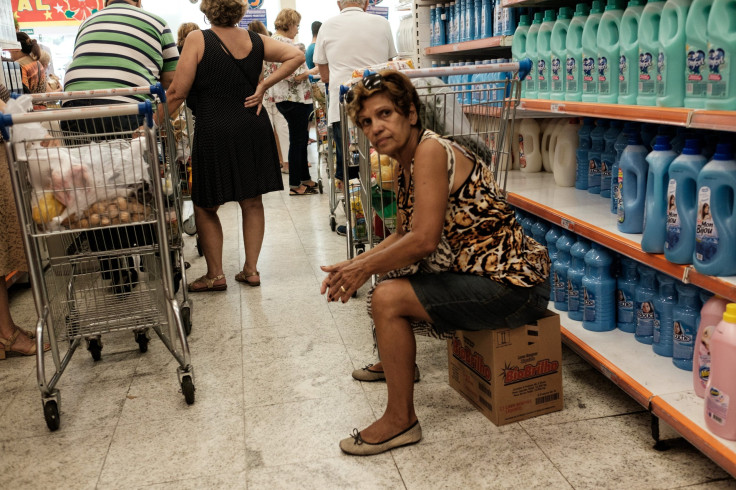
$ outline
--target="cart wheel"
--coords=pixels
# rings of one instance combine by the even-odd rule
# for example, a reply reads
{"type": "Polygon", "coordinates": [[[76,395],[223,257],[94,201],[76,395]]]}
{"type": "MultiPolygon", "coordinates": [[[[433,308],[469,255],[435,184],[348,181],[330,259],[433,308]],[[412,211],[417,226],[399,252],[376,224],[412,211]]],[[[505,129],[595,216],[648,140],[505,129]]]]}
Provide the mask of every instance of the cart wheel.
{"type": "Polygon", "coordinates": [[[318,183],[318,189],[320,194],[322,194],[324,193],[323,189],[323,185],[322,180],[319,180],[318,183]]]}
{"type": "Polygon", "coordinates": [[[185,220],[183,224],[183,228],[182,228],[185,233],[190,236],[194,236],[197,232],[196,224],[195,219],[193,214],[192,216],[185,220]]]}
{"type": "Polygon", "coordinates": [[[60,424],[60,419],[58,407],[57,402],[53,400],[50,400],[44,403],[44,415],[46,422],[47,426],[51,431],[55,431],[59,428],[60,424]]]}
{"type": "Polygon", "coordinates": [[[186,403],[189,405],[193,404],[195,400],[195,388],[191,378],[191,376],[184,376],[182,379],[181,386],[182,392],[185,398],[186,403]]]}
{"type": "Polygon", "coordinates": [[[331,216],[330,219],[330,227],[333,232],[336,230],[336,226],[337,226],[336,220],[334,216],[331,216]]]}
{"type": "Polygon", "coordinates": [[[142,353],[146,353],[148,349],[148,345],[150,341],[145,330],[141,332],[135,332],[135,340],[139,346],[139,351],[142,353]]]}
{"type": "Polygon", "coordinates": [[[190,335],[192,326],[191,317],[191,311],[189,306],[183,306],[180,311],[181,319],[184,329],[185,333],[187,337],[190,335]]]}
{"type": "Polygon", "coordinates": [[[355,247],[356,255],[358,255],[363,254],[365,251],[365,246],[363,245],[358,245],[355,247]]]}
{"type": "Polygon", "coordinates": [[[94,361],[98,361],[101,360],[101,356],[102,344],[100,338],[91,338],[93,339],[88,339],[87,343],[88,343],[87,349],[91,354],[94,361]]]}
{"type": "Polygon", "coordinates": [[[203,251],[199,237],[197,237],[196,244],[197,251],[200,257],[204,256],[203,255],[203,251]]]}

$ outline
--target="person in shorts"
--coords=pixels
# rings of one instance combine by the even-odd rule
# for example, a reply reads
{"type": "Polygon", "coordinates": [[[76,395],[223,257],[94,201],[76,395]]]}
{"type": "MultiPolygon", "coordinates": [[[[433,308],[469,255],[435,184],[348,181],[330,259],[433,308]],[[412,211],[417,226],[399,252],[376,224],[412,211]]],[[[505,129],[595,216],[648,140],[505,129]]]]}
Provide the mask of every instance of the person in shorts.
{"type": "Polygon", "coordinates": [[[367,381],[387,380],[388,404],[382,417],[370,426],[341,441],[340,448],[348,454],[365,455],[377,454],[393,448],[418,442],[422,436],[413,401],[413,386],[418,373],[415,365],[416,349],[414,330],[428,327],[437,338],[457,330],[480,330],[518,327],[544,317],[551,291],[548,282],[550,261],[545,247],[525,235],[488,165],[462,146],[423,127],[419,118],[420,102],[415,88],[406,76],[396,71],[386,70],[366,76],[345,95],[348,113],[379,154],[391,156],[399,162],[397,231],[370,250],[349,260],[321,268],[327,275],[320,288],[329,300],[346,302],[374,274],[383,275],[369,294],[368,301],[382,362],[353,372],[354,378],[367,381]]]}

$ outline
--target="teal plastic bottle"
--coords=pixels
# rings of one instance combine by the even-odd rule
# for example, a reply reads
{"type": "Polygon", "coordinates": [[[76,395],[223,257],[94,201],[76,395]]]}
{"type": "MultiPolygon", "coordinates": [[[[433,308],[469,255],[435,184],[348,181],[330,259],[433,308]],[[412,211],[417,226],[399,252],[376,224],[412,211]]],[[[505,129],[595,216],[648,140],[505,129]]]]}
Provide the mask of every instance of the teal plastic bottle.
{"type": "Polygon", "coordinates": [[[568,27],[566,42],[567,56],[565,70],[565,100],[570,101],[582,101],[582,36],[585,25],[589,10],[588,4],[578,3],[573,18],[568,27]]]}
{"type": "MultiPolygon", "coordinates": [[[[528,32],[530,27],[529,18],[527,15],[521,15],[518,26],[513,36],[511,51],[514,61],[519,61],[524,59],[527,57],[526,52],[526,45],[528,32]]],[[[526,97],[526,82],[521,84],[521,97],[526,97]]]]}
{"type": "Polygon", "coordinates": [[[635,301],[636,323],[635,339],[642,343],[651,345],[653,341],[654,317],[655,317],[654,306],[654,300],[657,294],[656,287],[656,271],[640,263],[638,267],[639,279],[639,284],[636,290],[635,301]]]}
{"type": "Polygon", "coordinates": [[[601,185],[600,194],[602,198],[610,199],[612,187],[612,171],[616,157],[616,153],[614,145],[621,131],[623,125],[622,121],[613,120],[609,122],[609,127],[604,134],[604,149],[601,155],[601,185]]]}
{"type": "Polygon", "coordinates": [[[568,307],[568,272],[571,262],[571,254],[570,250],[575,243],[575,239],[568,233],[561,233],[556,243],[557,253],[557,257],[553,264],[553,268],[554,287],[552,297],[556,309],[560,311],[567,311],[568,307]]]}
{"type": "Polygon", "coordinates": [[[637,270],[638,264],[636,261],[622,256],[620,260],[621,268],[621,273],[617,280],[617,290],[616,294],[617,306],[616,325],[619,330],[629,333],[634,333],[636,329],[635,304],[635,294],[639,279],[637,270]]]}
{"type": "Polygon", "coordinates": [[[685,86],[685,66],[686,24],[687,16],[692,0],[668,0],[662,10],[659,35],[661,46],[658,61],[657,106],[664,107],[682,107],[684,102],[685,86]]]}
{"type": "Polygon", "coordinates": [[[623,151],[628,145],[628,140],[630,136],[639,131],[636,123],[628,121],[624,124],[623,130],[619,134],[614,144],[614,148],[616,153],[614,164],[611,171],[611,214],[617,214],[620,198],[619,181],[618,183],[619,166],[621,155],[623,151]]]}
{"type": "Polygon", "coordinates": [[[544,14],[544,19],[538,31],[537,44],[537,50],[536,71],[538,79],[537,86],[537,99],[550,99],[550,81],[551,39],[552,31],[555,24],[555,12],[552,10],[546,10],[544,14]]]}
{"type": "Polygon", "coordinates": [[[598,84],[597,91],[598,95],[597,102],[602,103],[617,104],[619,95],[619,74],[616,67],[620,57],[620,24],[624,11],[624,0],[608,0],[598,28],[597,37],[597,80],[598,84]]]}
{"type": "Polygon", "coordinates": [[[736,198],[736,162],[733,158],[733,152],[730,144],[718,144],[714,157],[699,173],[697,182],[698,192],[698,206],[696,228],[695,250],[693,264],[698,272],[715,276],[728,276],[736,274],[736,198]]]}
{"type": "Polygon", "coordinates": [[[706,159],[701,153],[701,148],[698,139],[687,139],[682,154],[673,161],[669,169],[669,180],[667,190],[667,213],[666,238],[664,252],[666,259],[677,264],[691,264],[695,245],[695,232],[697,209],[697,182],[698,174],[706,164],[706,159]]]}
{"type": "Polygon", "coordinates": [[[698,290],[696,287],[678,282],[675,286],[677,293],[678,303],[673,310],[673,364],[677,367],[684,370],[692,371],[693,367],[693,359],[695,342],[700,316],[701,303],[698,294],[698,290]]]}
{"type": "Polygon", "coordinates": [[[677,297],[675,287],[675,280],[671,277],[661,273],[657,273],[658,293],[655,299],[655,317],[653,327],[653,338],[652,347],[654,352],[661,356],[668,357],[672,357],[673,353],[673,342],[674,322],[673,310],[677,303],[677,297]]]}
{"type": "Polygon", "coordinates": [[[640,20],[638,35],[639,39],[639,79],[637,101],[637,105],[648,106],[655,106],[657,94],[657,65],[660,48],[659,31],[662,10],[665,4],[663,0],[649,0],[642,13],[640,20]]]}
{"type": "Polygon", "coordinates": [[[614,292],[616,287],[616,282],[611,273],[612,257],[608,251],[600,245],[593,243],[590,250],[585,254],[586,273],[582,280],[583,288],[583,327],[588,330],[600,332],[616,329],[616,321],[615,317],[616,309],[614,292]]]}
{"type": "Polygon", "coordinates": [[[584,27],[582,39],[582,53],[583,65],[582,102],[597,102],[597,68],[596,70],[598,52],[597,39],[598,30],[603,11],[601,1],[595,0],[592,3],[591,10],[584,27]]]}
{"type": "Polygon", "coordinates": [[[572,12],[569,7],[561,7],[551,34],[550,86],[550,99],[555,100],[565,100],[565,69],[562,65],[566,62],[567,54],[566,42],[569,25],[571,21],[572,12]]]}
{"type": "Polygon", "coordinates": [[[532,237],[533,239],[533,227],[535,222],[531,215],[524,215],[521,222],[522,227],[525,236],[532,237]]]}
{"type": "Polygon", "coordinates": [[[571,263],[568,269],[568,317],[573,320],[583,321],[583,312],[584,306],[582,302],[582,283],[585,272],[585,256],[590,249],[590,243],[586,240],[582,238],[578,238],[577,242],[571,247],[571,263]]]}
{"type": "Polygon", "coordinates": [[[526,55],[532,62],[533,66],[526,80],[526,98],[533,99],[537,99],[538,89],[537,79],[538,75],[536,64],[538,57],[537,45],[538,37],[538,33],[542,23],[542,12],[538,12],[534,14],[534,19],[527,33],[526,46],[526,55]]]}
{"type": "MultiPolygon", "coordinates": [[[[552,225],[545,235],[544,242],[547,247],[550,263],[553,265],[556,260],[558,255],[557,244],[558,239],[560,238],[562,234],[561,229],[556,226],[552,225]]],[[[551,272],[549,279],[551,291],[554,292],[556,287],[554,274],[551,272]]]]}
{"type": "Polygon", "coordinates": [[[686,77],[684,106],[688,108],[705,108],[709,75],[708,66],[708,35],[707,26],[713,0],[694,0],[691,5],[686,22],[686,77]]]}
{"type": "Polygon", "coordinates": [[[641,15],[644,8],[645,0],[630,0],[621,20],[619,35],[619,46],[620,50],[619,65],[619,96],[618,103],[624,105],[635,105],[638,92],[639,70],[638,63],[639,53],[638,32],[641,15]]]}
{"type": "Polygon", "coordinates": [[[668,173],[671,164],[678,155],[672,150],[669,142],[670,138],[665,135],[658,135],[653,150],[647,155],[648,169],[647,179],[645,209],[642,240],[641,244],[642,250],[648,253],[663,253],[666,236],[667,206],[667,189],[669,180],[668,173]]]}
{"type": "Polygon", "coordinates": [[[633,234],[642,233],[645,198],[646,194],[646,178],[648,170],[648,163],[645,158],[649,151],[641,143],[641,135],[635,134],[629,138],[629,145],[624,149],[619,165],[618,175],[620,199],[618,210],[618,228],[620,232],[633,234]]]}
{"type": "Polygon", "coordinates": [[[532,228],[532,234],[535,241],[541,245],[546,246],[547,244],[545,238],[546,233],[548,232],[550,227],[548,223],[541,219],[537,219],[532,228]]]}
{"type": "Polygon", "coordinates": [[[706,109],[715,110],[736,110],[736,64],[734,60],[736,53],[736,6],[732,0],[714,0],[708,20],[708,60],[709,70],[706,109]]]}

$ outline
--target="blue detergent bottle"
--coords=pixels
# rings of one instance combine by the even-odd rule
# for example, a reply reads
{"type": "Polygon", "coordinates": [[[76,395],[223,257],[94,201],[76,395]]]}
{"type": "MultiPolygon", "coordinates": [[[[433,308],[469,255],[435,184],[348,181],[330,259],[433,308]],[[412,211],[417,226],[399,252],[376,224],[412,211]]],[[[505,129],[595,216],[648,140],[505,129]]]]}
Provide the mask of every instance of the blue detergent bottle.
{"type": "Polygon", "coordinates": [[[601,332],[616,329],[615,313],[616,312],[615,295],[616,282],[611,273],[612,257],[608,250],[593,242],[591,249],[585,254],[586,273],[582,280],[583,290],[583,327],[588,330],[601,332]]]}
{"type": "Polygon", "coordinates": [[[670,140],[670,144],[673,151],[678,154],[681,154],[684,147],[686,139],[693,137],[687,128],[682,127],[678,127],[676,130],[675,136],[670,140]]]}
{"type": "Polygon", "coordinates": [[[623,129],[619,134],[614,144],[614,147],[616,154],[615,160],[611,172],[611,214],[617,214],[620,198],[618,175],[619,165],[622,152],[628,145],[628,139],[633,133],[638,132],[637,124],[633,122],[626,122],[623,129]]]}
{"type": "Polygon", "coordinates": [[[712,159],[700,172],[697,179],[698,201],[694,258],[693,263],[698,272],[715,276],[728,276],[736,274],[736,198],[736,161],[734,161],[731,144],[723,143],[717,145],[716,152],[712,159]]]}
{"type": "Polygon", "coordinates": [[[488,38],[493,37],[493,7],[494,3],[493,0],[482,0],[482,12],[481,16],[482,28],[482,38],[488,38]]]}
{"type": "Polygon", "coordinates": [[[700,322],[700,315],[701,303],[699,298],[698,289],[692,286],[678,282],[675,286],[678,298],[678,303],[673,310],[673,364],[677,367],[684,370],[692,371],[693,367],[693,358],[695,341],[697,334],[697,329],[700,322]]]}
{"type": "MultiPolygon", "coordinates": [[[[472,88],[471,97],[472,104],[479,104],[481,101],[481,96],[485,90],[483,90],[483,83],[485,74],[479,72],[471,75],[472,88]]],[[[473,63],[476,66],[483,64],[483,60],[477,60],[473,63]]]]}
{"type": "MultiPolygon", "coordinates": [[[[561,229],[556,226],[552,225],[545,235],[545,239],[544,243],[546,244],[551,265],[557,260],[558,251],[557,248],[557,241],[562,234],[561,229]]],[[[554,279],[554,274],[550,273],[549,279],[551,291],[554,292],[556,287],[554,279]]]]}
{"type": "Polygon", "coordinates": [[[542,22],[542,12],[536,12],[533,21],[527,33],[526,51],[526,55],[532,62],[533,66],[526,79],[526,85],[525,94],[528,99],[537,99],[538,89],[537,79],[538,75],[536,63],[538,58],[537,43],[538,35],[542,22]]]}
{"type": "Polygon", "coordinates": [[[623,150],[618,173],[620,200],[617,215],[619,232],[635,234],[643,232],[643,220],[646,191],[646,178],[648,170],[648,164],[646,160],[647,150],[641,143],[641,138],[637,133],[629,138],[629,145],[623,150]]]}
{"type": "Polygon", "coordinates": [[[596,120],[596,126],[591,132],[591,147],[588,153],[588,192],[594,194],[600,194],[601,188],[601,156],[605,146],[604,136],[608,128],[608,120],[602,119],[596,120]]]}
{"type": "Polygon", "coordinates": [[[651,143],[655,140],[656,136],[658,133],[658,126],[655,124],[649,123],[645,123],[641,125],[641,129],[640,133],[642,141],[642,144],[646,147],[648,151],[651,151],[652,149],[651,143]]]}
{"type": "Polygon", "coordinates": [[[449,8],[449,4],[438,4],[436,11],[438,19],[438,34],[437,41],[438,45],[442,45],[447,44],[447,31],[446,27],[447,23],[447,9],[449,8]]]}
{"type": "Polygon", "coordinates": [[[532,229],[532,234],[535,241],[541,245],[546,246],[545,234],[548,232],[550,227],[548,223],[541,219],[539,219],[534,222],[532,229]]]}
{"type": "Polygon", "coordinates": [[[594,128],[594,122],[593,118],[584,118],[583,123],[578,132],[578,147],[576,151],[576,174],[575,189],[588,190],[588,176],[589,170],[588,153],[592,145],[591,133],[594,128]]]}
{"type": "Polygon", "coordinates": [[[639,279],[639,283],[636,290],[635,299],[636,328],[635,333],[635,339],[642,343],[651,345],[653,341],[654,317],[654,300],[657,294],[655,278],[656,271],[640,263],[638,266],[639,279]]]}
{"type": "Polygon", "coordinates": [[[699,140],[695,139],[687,139],[682,154],[673,161],[669,169],[669,180],[667,190],[667,219],[664,252],[666,259],[677,264],[691,264],[695,247],[695,230],[697,210],[697,178],[699,173],[706,164],[706,158],[702,155],[699,140]]]}
{"type": "Polygon", "coordinates": [[[430,46],[434,46],[438,44],[437,39],[438,41],[438,26],[436,12],[436,6],[431,4],[430,9],[430,46]]]}
{"type": "Polygon", "coordinates": [[[620,260],[621,268],[621,273],[617,279],[616,303],[617,307],[616,324],[618,329],[628,333],[634,333],[636,329],[635,304],[635,294],[639,279],[638,276],[638,263],[634,260],[622,256],[620,260]]]}
{"type": "Polygon", "coordinates": [[[655,299],[655,317],[653,327],[652,349],[656,354],[666,357],[672,357],[673,353],[673,343],[674,321],[673,310],[677,303],[677,298],[675,288],[675,280],[671,277],[660,273],[657,274],[658,286],[658,293],[655,299]]]}
{"type": "Polygon", "coordinates": [[[568,311],[568,271],[571,264],[571,248],[575,243],[575,239],[567,233],[562,233],[556,243],[557,253],[557,257],[553,264],[553,274],[554,280],[553,299],[555,308],[560,311],[568,311]]]}
{"type": "Polygon", "coordinates": [[[522,228],[526,236],[533,238],[533,227],[535,222],[531,215],[524,214],[521,222],[522,228]]]}
{"type": "Polygon", "coordinates": [[[583,64],[582,53],[582,35],[589,11],[588,5],[583,3],[577,3],[574,15],[568,27],[567,35],[565,45],[566,45],[567,57],[565,64],[565,100],[570,101],[582,101],[582,68],[583,64]]]}
{"type": "Polygon", "coordinates": [[[609,122],[609,127],[604,134],[604,149],[601,155],[601,180],[600,195],[604,198],[610,199],[611,193],[612,170],[616,159],[616,151],[614,146],[623,125],[622,121],[613,120],[609,122]]]}
{"type": "Polygon", "coordinates": [[[475,34],[476,25],[475,10],[475,2],[481,2],[481,0],[467,0],[466,9],[466,13],[465,17],[466,21],[466,41],[470,41],[476,39],[475,34]]]}
{"type": "Polygon", "coordinates": [[[474,22],[473,29],[474,27],[473,38],[476,39],[481,39],[484,37],[483,28],[483,0],[475,0],[474,5],[474,22]]]}
{"type": "Polygon", "coordinates": [[[583,321],[583,312],[584,306],[581,300],[582,296],[582,282],[585,275],[585,256],[590,249],[590,243],[581,237],[576,242],[570,249],[571,257],[571,263],[568,269],[567,283],[568,289],[568,317],[573,320],[583,321]]]}
{"type": "Polygon", "coordinates": [[[663,253],[666,236],[667,204],[668,172],[670,165],[677,155],[671,148],[668,135],[658,135],[654,146],[654,150],[647,155],[646,159],[649,165],[648,167],[645,208],[642,242],[641,241],[642,250],[648,253],[663,253]]]}
{"type": "Polygon", "coordinates": [[[550,65],[552,56],[551,49],[551,39],[556,17],[554,10],[545,10],[544,19],[538,32],[537,43],[537,49],[536,72],[538,77],[537,94],[538,99],[550,99],[550,65]]]}

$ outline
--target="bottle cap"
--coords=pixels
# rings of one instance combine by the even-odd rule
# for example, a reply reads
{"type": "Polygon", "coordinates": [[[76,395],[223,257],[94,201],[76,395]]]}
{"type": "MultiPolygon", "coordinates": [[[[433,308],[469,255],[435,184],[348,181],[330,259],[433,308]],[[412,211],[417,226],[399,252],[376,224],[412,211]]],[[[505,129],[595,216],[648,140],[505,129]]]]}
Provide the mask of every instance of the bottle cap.
{"type": "Polygon", "coordinates": [[[557,19],[570,19],[572,15],[572,9],[569,7],[561,7],[558,14],[557,19]]]}
{"type": "Polygon", "coordinates": [[[628,5],[628,7],[639,6],[641,6],[645,4],[646,2],[646,0],[629,0],[628,5]]]}
{"type": "Polygon", "coordinates": [[[670,139],[667,135],[657,135],[653,149],[656,151],[666,151],[671,150],[670,139]]]}
{"type": "Polygon", "coordinates": [[[594,0],[592,3],[590,11],[591,14],[594,14],[603,12],[603,8],[600,1],[598,0],[594,0]]]}
{"type": "Polygon", "coordinates": [[[723,320],[729,323],[736,323],[736,303],[730,303],[726,305],[726,310],[723,315],[723,320]]]}
{"type": "Polygon", "coordinates": [[[590,10],[588,5],[584,3],[577,3],[575,11],[574,16],[586,16],[589,14],[589,10],[590,10]]]}
{"type": "Polygon", "coordinates": [[[528,26],[530,25],[529,16],[527,15],[521,15],[519,19],[518,26],[528,26]]]}
{"type": "Polygon", "coordinates": [[[550,21],[554,22],[556,19],[555,11],[550,9],[544,12],[544,22],[548,22],[550,21]]]}
{"type": "Polygon", "coordinates": [[[700,155],[701,153],[700,141],[697,139],[688,139],[685,141],[685,145],[682,151],[683,154],[688,155],[700,155]]]}
{"type": "Polygon", "coordinates": [[[733,155],[732,146],[730,143],[717,143],[716,151],[713,157],[713,160],[731,160],[733,155]]]}
{"type": "Polygon", "coordinates": [[[635,132],[636,133],[630,134],[629,133],[628,144],[631,145],[641,145],[642,142],[640,134],[635,132]]]}
{"type": "Polygon", "coordinates": [[[543,17],[543,13],[541,12],[536,12],[534,15],[533,24],[540,24],[542,21],[543,17]]]}

